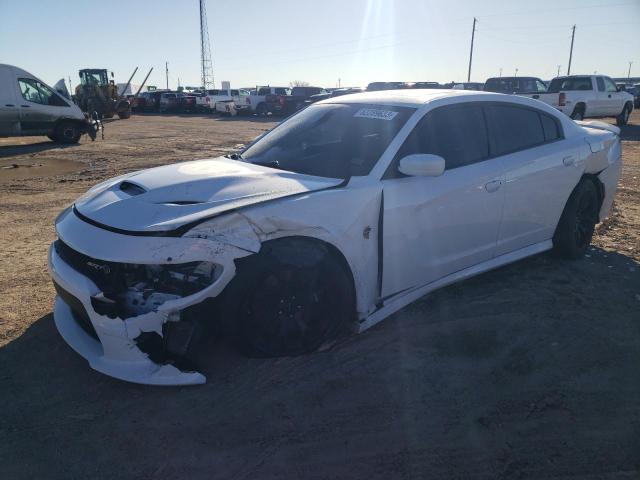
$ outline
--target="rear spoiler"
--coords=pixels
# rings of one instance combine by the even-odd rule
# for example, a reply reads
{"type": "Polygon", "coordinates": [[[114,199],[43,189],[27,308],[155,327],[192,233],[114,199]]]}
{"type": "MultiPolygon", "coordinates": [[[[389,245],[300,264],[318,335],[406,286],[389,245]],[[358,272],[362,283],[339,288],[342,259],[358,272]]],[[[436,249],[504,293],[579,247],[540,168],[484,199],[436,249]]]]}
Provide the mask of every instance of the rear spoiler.
{"type": "Polygon", "coordinates": [[[583,127],[585,127],[600,130],[608,131],[618,136],[620,135],[620,128],[611,124],[605,122],[597,121],[580,121],[576,120],[575,123],[583,127]]]}

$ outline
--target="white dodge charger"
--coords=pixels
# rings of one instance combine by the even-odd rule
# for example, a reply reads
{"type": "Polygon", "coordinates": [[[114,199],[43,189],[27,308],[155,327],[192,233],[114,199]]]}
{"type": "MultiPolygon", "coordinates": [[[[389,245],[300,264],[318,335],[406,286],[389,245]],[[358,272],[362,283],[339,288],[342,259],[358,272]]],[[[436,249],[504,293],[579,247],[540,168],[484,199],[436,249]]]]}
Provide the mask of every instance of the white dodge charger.
{"type": "Polygon", "coordinates": [[[164,166],[121,176],[95,186],[56,219],[57,239],[50,248],[49,267],[58,294],[54,309],[55,324],[63,338],[99,372],[131,382],[165,385],[204,383],[205,378],[194,362],[197,341],[209,334],[226,335],[246,353],[264,356],[297,355],[312,351],[344,332],[364,330],[428,292],[451,283],[550,249],[567,258],[580,258],[590,243],[595,224],[609,214],[621,168],[621,150],[617,127],[597,122],[575,122],[551,107],[532,99],[491,93],[450,90],[408,90],[354,94],[324,101],[301,111],[249,145],[241,154],[164,166]]]}

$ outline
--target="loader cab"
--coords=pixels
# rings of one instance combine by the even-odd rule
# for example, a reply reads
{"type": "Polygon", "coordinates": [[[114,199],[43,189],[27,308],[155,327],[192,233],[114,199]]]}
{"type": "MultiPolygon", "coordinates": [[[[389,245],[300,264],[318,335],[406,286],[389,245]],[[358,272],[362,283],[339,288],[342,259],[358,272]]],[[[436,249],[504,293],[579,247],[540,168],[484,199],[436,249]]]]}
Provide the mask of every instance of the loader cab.
{"type": "Polygon", "coordinates": [[[106,69],[85,69],[79,71],[79,74],[82,86],[107,86],[109,83],[108,75],[106,69]]]}

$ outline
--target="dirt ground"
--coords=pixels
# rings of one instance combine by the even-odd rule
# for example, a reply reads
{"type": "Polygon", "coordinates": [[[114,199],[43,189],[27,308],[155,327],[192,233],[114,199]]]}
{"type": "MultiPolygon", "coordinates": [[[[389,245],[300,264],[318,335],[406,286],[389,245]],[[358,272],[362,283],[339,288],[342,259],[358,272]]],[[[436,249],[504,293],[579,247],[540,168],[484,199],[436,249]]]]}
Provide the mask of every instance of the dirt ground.
{"type": "Polygon", "coordinates": [[[44,139],[0,139],[0,478],[7,479],[170,479],[179,478],[264,479],[527,478],[640,479],[640,114],[636,112],[623,132],[624,167],[613,216],[599,227],[588,257],[571,263],[545,253],[441,290],[419,300],[372,329],[323,352],[297,358],[246,359],[220,344],[211,343],[211,358],[205,366],[207,385],[187,388],[157,388],[124,383],[94,372],[55,332],[51,312],[54,293],[46,269],[46,250],[54,235],[54,216],[92,185],[115,174],[171,162],[215,156],[251,139],[275,123],[256,119],[220,119],[198,116],[138,116],[106,125],[105,139],[62,148],[44,139]]]}

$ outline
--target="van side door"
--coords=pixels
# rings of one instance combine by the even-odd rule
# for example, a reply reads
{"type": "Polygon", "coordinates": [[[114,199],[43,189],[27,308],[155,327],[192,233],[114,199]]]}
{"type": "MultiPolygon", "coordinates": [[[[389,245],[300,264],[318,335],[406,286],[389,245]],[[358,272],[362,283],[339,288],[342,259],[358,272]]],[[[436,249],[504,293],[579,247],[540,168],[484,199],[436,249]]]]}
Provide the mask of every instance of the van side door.
{"type": "Polygon", "coordinates": [[[16,136],[20,135],[20,120],[18,102],[16,95],[16,89],[14,85],[14,81],[11,69],[13,67],[5,66],[0,66],[0,137],[16,136]]]}

